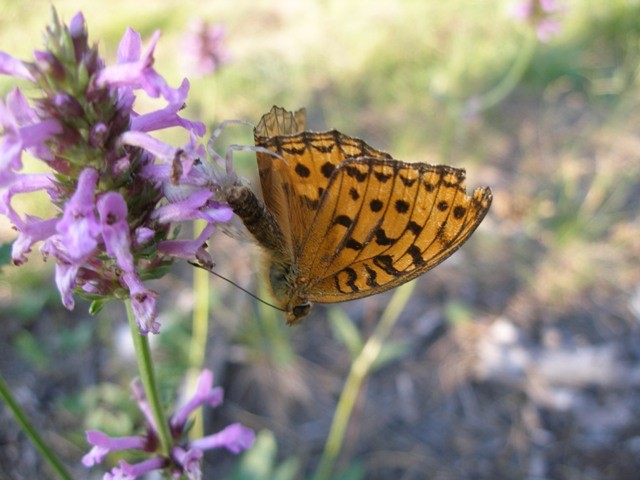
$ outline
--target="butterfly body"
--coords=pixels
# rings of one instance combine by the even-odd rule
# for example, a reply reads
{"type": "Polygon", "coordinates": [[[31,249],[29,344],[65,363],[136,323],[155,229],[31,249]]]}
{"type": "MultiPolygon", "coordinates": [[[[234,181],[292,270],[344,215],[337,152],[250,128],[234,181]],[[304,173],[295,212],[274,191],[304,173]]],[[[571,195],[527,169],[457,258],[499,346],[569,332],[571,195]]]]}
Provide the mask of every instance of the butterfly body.
{"type": "Polygon", "coordinates": [[[413,279],[440,263],[458,249],[477,227],[489,208],[492,196],[488,188],[477,189],[471,196],[466,195],[464,170],[446,166],[401,162],[359,140],[334,130],[322,133],[304,131],[304,115],[302,111],[293,113],[274,107],[254,129],[256,145],[277,154],[256,153],[264,201],[259,200],[247,186],[235,186],[227,192],[227,201],[267,253],[269,280],[276,300],[285,311],[288,323],[296,323],[307,315],[312,303],[333,303],[372,295],[392,288],[413,279]]]}

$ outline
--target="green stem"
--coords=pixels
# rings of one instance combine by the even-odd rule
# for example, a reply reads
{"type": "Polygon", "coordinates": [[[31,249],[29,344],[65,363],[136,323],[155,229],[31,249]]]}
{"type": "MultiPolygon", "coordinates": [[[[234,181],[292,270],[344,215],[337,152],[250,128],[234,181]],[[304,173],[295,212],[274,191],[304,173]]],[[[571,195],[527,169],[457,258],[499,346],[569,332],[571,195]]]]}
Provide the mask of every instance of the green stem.
{"type": "Polygon", "coordinates": [[[330,478],[340,451],[343,445],[346,431],[354,406],[363,383],[370,372],[381,351],[386,339],[396,322],[415,286],[414,281],[397,288],[374,331],[365,344],[359,354],[353,362],[338,403],[319,465],[313,478],[315,480],[326,480],[330,478]]]}
{"type": "Polygon", "coordinates": [[[125,303],[127,313],[138,367],[143,388],[153,416],[160,442],[160,454],[167,457],[169,456],[170,448],[172,443],[167,421],[166,421],[161,403],[153,366],[148,339],[146,335],[140,334],[131,305],[131,301],[128,298],[125,303]]]}
{"type": "MultiPolygon", "coordinates": [[[[205,360],[207,342],[209,335],[210,284],[210,275],[206,270],[197,268],[194,271],[194,295],[195,299],[192,323],[192,330],[189,354],[189,368],[187,387],[188,394],[195,391],[197,380],[201,374],[201,370],[205,360]]],[[[202,410],[199,408],[194,412],[193,417],[194,423],[189,433],[191,438],[201,438],[204,432],[203,425],[202,410]]],[[[207,223],[197,220],[194,224],[195,235],[199,234],[207,223]]]]}
{"type": "Polygon", "coordinates": [[[36,448],[61,479],[68,480],[72,480],[72,478],[63,465],[39,434],[30,422],[26,414],[14,398],[8,386],[1,375],[0,377],[0,395],[7,405],[18,423],[36,448]]]}
{"type": "Polygon", "coordinates": [[[478,113],[494,107],[507,97],[515,88],[521,80],[532,60],[538,40],[533,30],[525,38],[523,45],[519,49],[517,57],[509,70],[500,81],[493,88],[481,95],[473,96],[465,101],[457,99],[452,101],[447,107],[446,116],[446,121],[440,141],[439,152],[443,163],[447,163],[459,123],[466,109],[478,113]]]}
{"type": "Polygon", "coordinates": [[[479,103],[477,107],[477,111],[482,111],[491,108],[499,103],[513,91],[522,78],[533,57],[537,43],[537,38],[534,31],[531,31],[525,38],[524,44],[522,46],[516,59],[507,73],[498,84],[479,98],[479,103]]]}

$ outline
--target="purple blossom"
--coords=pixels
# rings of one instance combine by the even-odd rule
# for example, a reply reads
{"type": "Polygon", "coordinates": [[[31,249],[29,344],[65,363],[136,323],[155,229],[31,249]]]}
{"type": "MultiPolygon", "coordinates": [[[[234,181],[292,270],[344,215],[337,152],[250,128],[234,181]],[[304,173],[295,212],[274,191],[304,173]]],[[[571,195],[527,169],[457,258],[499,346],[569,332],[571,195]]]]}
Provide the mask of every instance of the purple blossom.
{"type": "Polygon", "coordinates": [[[185,221],[197,219],[203,219],[209,222],[224,221],[228,221],[233,214],[232,210],[227,206],[221,204],[213,200],[214,192],[203,190],[198,190],[182,201],[177,201],[159,208],[154,212],[153,217],[161,223],[167,223],[179,221],[185,221]]]}
{"type": "Polygon", "coordinates": [[[28,67],[21,61],[4,52],[0,52],[0,74],[10,75],[15,77],[30,80],[34,80],[30,72],[28,67]]]}
{"type": "Polygon", "coordinates": [[[255,438],[254,432],[237,423],[228,426],[220,432],[203,438],[194,440],[191,445],[194,448],[204,450],[223,447],[236,454],[249,448],[253,445],[255,438]]]}
{"type": "Polygon", "coordinates": [[[52,118],[41,121],[33,118],[35,113],[28,105],[25,98],[18,89],[14,89],[7,97],[7,106],[0,99],[0,126],[2,133],[2,139],[0,143],[0,188],[9,185],[15,178],[15,172],[22,168],[21,155],[23,150],[28,150],[38,158],[37,151],[43,147],[44,143],[61,130],[58,122],[52,118]]]}
{"type": "Polygon", "coordinates": [[[103,480],[133,480],[147,473],[163,469],[166,463],[165,459],[161,457],[154,457],[133,465],[121,460],[118,467],[113,468],[111,472],[104,475],[103,480]]]}
{"type": "Polygon", "coordinates": [[[198,381],[195,394],[189,402],[188,402],[173,415],[170,421],[171,427],[175,430],[183,428],[190,414],[195,410],[205,404],[213,408],[219,406],[223,401],[223,390],[219,387],[213,389],[213,376],[212,372],[208,370],[204,370],[201,375],[198,381]]]}
{"type": "Polygon", "coordinates": [[[175,95],[173,99],[165,108],[152,112],[138,116],[132,119],[131,129],[136,131],[145,132],[177,126],[187,129],[200,137],[203,136],[206,130],[204,124],[200,122],[194,122],[179,116],[178,112],[183,109],[189,89],[189,81],[185,78],[179,88],[175,91],[175,95]]]}
{"type": "Polygon", "coordinates": [[[212,73],[219,69],[221,65],[227,63],[231,60],[231,56],[224,45],[224,41],[226,34],[226,28],[220,24],[211,24],[198,19],[191,24],[188,32],[184,36],[184,44],[187,56],[191,62],[195,72],[199,74],[204,75],[212,73]]]}
{"type": "Polygon", "coordinates": [[[129,227],[127,221],[127,207],[126,203],[120,194],[115,192],[108,192],[99,199],[97,206],[99,212],[101,231],[107,253],[112,257],[116,259],[118,266],[126,273],[132,273],[134,270],[134,260],[130,248],[131,247],[129,227]]]}
{"type": "Polygon", "coordinates": [[[83,458],[82,462],[85,466],[89,467],[102,462],[105,457],[109,452],[130,449],[137,449],[141,450],[145,448],[147,442],[145,437],[139,436],[116,438],[112,438],[99,431],[91,430],[86,432],[87,442],[94,446],[83,458]]]}
{"type": "Polygon", "coordinates": [[[520,20],[525,21],[534,26],[538,39],[542,42],[547,42],[561,30],[561,24],[558,15],[561,14],[563,9],[558,5],[557,0],[521,0],[512,6],[511,12],[514,17],[520,20]]]}
{"type": "Polygon", "coordinates": [[[151,98],[163,97],[170,102],[175,102],[181,95],[179,90],[171,89],[163,78],[152,68],[153,62],[153,52],[161,34],[159,30],[155,32],[146,51],[141,55],[141,34],[128,27],[118,49],[118,64],[102,69],[95,78],[95,84],[98,88],[107,87],[113,87],[142,88],[151,98]]]}
{"type": "Polygon", "coordinates": [[[157,315],[156,308],[156,303],[157,293],[144,287],[138,276],[133,272],[127,272],[122,276],[122,280],[129,289],[132,306],[138,326],[139,324],[141,334],[147,334],[148,332],[159,333],[160,324],[155,321],[157,315]]]}
{"type": "Polygon", "coordinates": [[[95,192],[99,176],[98,172],[92,168],[87,168],[79,174],[77,190],[66,204],[62,218],[55,228],[60,235],[60,239],[67,255],[74,260],[82,260],[92,253],[97,246],[100,232],[100,225],[95,213],[95,192]]]}
{"type": "Polygon", "coordinates": [[[196,239],[192,240],[177,240],[161,242],[158,247],[158,251],[176,258],[190,259],[195,258],[202,265],[208,268],[213,268],[213,263],[212,258],[206,250],[206,240],[210,237],[214,229],[214,224],[208,224],[196,239]]]}
{"type": "Polygon", "coordinates": [[[237,423],[228,426],[218,433],[191,441],[186,438],[184,434],[189,415],[197,408],[205,404],[215,407],[222,403],[223,393],[221,388],[213,386],[213,373],[204,369],[199,379],[195,395],[170,418],[169,425],[171,429],[173,444],[170,449],[170,457],[164,457],[155,451],[157,429],[151,418],[149,407],[139,381],[133,384],[134,397],[148,422],[146,436],[139,436],[112,438],[100,431],[87,431],[87,441],[93,447],[83,458],[83,464],[88,467],[101,463],[109,453],[124,450],[137,450],[152,456],[134,465],[123,461],[108,474],[103,478],[122,479],[135,479],[147,473],[161,469],[178,478],[184,474],[191,479],[199,479],[202,475],[200,464],[204,451],[223,447],[232,453],[237,454],[252,447],[256,438],[253,431],[237,423]]]}
{"type": "Polygon", "coordinates": [[[211,168],[202,162],[206,152],[198,139],[206,132],[203,123],[186,119],[180,115],[189,91],[189,82],[185,78],[177,89],[171,88],[153,66],[153,56],[160,34],[156,31],[144,49],[139,33],[128,27],[119,45],[116,65],[105,66],[95,46],[90,46],[84,18],[80,12],[72,18],[69,27],[61,24],[54,12],[54,23],[47,31],[47,49],[34,52],[33,62],[22,61],[0,51],[0,73],[31,81],[38,97],[30,101],[15,87],[0,104],[0,215],[6,216],[18,232],[12,254],[15,265],[24,264],[35,243],[42,242],[41,255],[55,260],[55,278],[64,306],[74,308],[74,292],[89,297],[129,297],[141,332],[158,332],[155,292],[144,285],[140,279],[158,277],[176,257],[213,264],[205,246],[215,223],[228,220],[231,216],[230,207],[215,202],[212,192],[218,190],[211,168]],[[58,212],[54,217],[43,219],[15,210],[11,203],[14,196],[44,190],[58,212]],[[209,224],[196,239],[173,238],[174,224],[196,218],[205,219],[209,224]],[[174,147],[151,136],[154,131],[178,126],[189,137],[184,146],[174,147]],[[47,174],[27,175],[22,173],[22,155],[26,150],[53,170],[47,174]],[[138,113],[133,108],[142,89],[148,96],[162,98],[165,104],[155,111],[138,113]]]}

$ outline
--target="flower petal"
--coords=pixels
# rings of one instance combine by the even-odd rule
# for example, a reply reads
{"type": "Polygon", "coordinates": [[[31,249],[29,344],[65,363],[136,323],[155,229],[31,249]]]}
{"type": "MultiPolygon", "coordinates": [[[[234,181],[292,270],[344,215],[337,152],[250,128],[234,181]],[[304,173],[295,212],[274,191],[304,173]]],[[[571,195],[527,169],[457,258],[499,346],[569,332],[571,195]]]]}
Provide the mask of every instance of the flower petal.
{"type": "Polygon", "coordinates": [[[221,432],[192,441],[190,446],[197,449],[206,450],[223,447],[235,454],[239,453],[252,447],[255,441],[255,435],[253,431],[236,422],[228,426],[221,432]]]}

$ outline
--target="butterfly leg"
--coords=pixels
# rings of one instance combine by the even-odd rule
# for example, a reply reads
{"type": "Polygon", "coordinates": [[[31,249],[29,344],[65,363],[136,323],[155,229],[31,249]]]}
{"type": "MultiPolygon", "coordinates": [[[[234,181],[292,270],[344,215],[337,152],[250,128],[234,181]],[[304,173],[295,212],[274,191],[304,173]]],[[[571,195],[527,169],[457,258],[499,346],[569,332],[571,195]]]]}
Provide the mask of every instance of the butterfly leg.
{"type": "Polygon", "coordinates": [[[215,150],[215,143],[228,124],[240,124],[254,126],[250,122],[234,119],[229,119],[221,122],[219,126],[215,129],[207,143],[206,149],[212,159],[219,163],[224,163],[226,175],[220,182],[228,186],[233,185],[240,185],[241,182],[233,166],[233,152],[238,151],[249,151],[264,153],[283,159],[280,155],[265,148],[261,147],[246,145],[239,145],[235,144],[228,146],[224,158],[215,150]]]}

